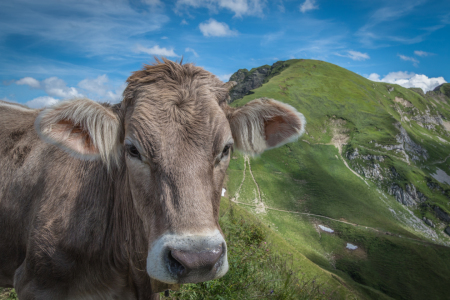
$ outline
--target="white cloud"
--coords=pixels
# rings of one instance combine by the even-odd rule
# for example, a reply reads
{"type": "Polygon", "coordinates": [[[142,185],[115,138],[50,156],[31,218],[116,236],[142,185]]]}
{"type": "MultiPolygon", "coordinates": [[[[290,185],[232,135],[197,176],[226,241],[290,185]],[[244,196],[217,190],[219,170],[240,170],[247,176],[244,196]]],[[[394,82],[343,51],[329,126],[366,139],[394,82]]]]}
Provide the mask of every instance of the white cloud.
{"type": "Polygon", "coordinates": [[[71,98],[82,97],[83,95],[78,92],[76,88],[72,87],[67,87],[66,83],[62,79],[55,77],[51,77],[46,79],[41,82],[41,85],[46,93],[50,96],[58,97],[63,98],[71,98]]]}
{"type": "Polygon", "coordinates": [[[189,23],[184,19],[183,19],[180,24],[183,25],[188,25],[189,23]]]}
{"type": "Polygon", "coordinates": [[[207,7],[210,11],[215,13],[219,9],[227,9],[235,13],[235,17],[241,17],[244,15],[263,15],[263,9],[266,5],[267,0],[178,0],[176,3],[176,10],[179,11],[184,8],[191,7],[197,8],[202,7],[207,7]]]}
{"type": "Polygon", "coordinates": [[[164,6],[163,5],[163,3],[159,0],[142,0],[142,2],[152,7],[164,6]]]}
{"type": "Polygon", "coordinates": [[[57,77],[51,77],[44,80],[40,82],[32,77],[26,77],[16,81],[16,84],[21,85],[28,85],[31,87],[41,89],[45,91],[49,96],[64,98],[69,98],[82,97],[83,95],[79,93],[77,89],[73,87],[67,87],[67,84],[61,79],[57,77]]]}
{"type": "Polygon", "coordinates": [[[126,83],[124,83],[118,87],[114,89],[109,85],[109,80],[106,74],[105,74],[93,79],[85,79],[79,82],[78,85],[81,88],[90,96],[96,100],[100,100],[109,102],[116,103],[122,100],[122,93],[126,86],[126,83]]]}
{"type": "Polygon", "coordinates": [[[380,82],[381,81],[380,79],[380,75],[376,73],[371,73],[367,78],[372,81],[380,82]]]}
{"type": "Polygon", "coordinates": [[[284,0],[278,0],[279,3],[277,5],[278,10],[283,13],[285,12],[285,7],[283,1],[284,0]]]}
{"type": "Polygon", "coordinates": [[[230,74],[224,74],[216,76],[222,81],[225,82],[229,81],[230,77],[234,74],[232,73],[228,73],[230,74]]]}
{"type": "Polygon", "coordinates": [[[164,56],[169,57],[178,57],[180,56],[175,53],[173,48],[168,49],[163,47],[162,49],[159,45],[156,45],[150,48],[147,48],[139,44],[138,44],[135,49],[136,52],[139,53],[146,53],[150,55],[164,56]]]}
{"type": "Polygon", "coordinates": [[[52,97],[46,96],[41,96],[43,97],[38,97],[25,103],[25,105],[26,105],[31,108],[39,108],[51,106],[59,102],[59,100],[52,97]]]}
{"type": "MultiPolygon", "coordinates": [[[[83,54],[105,56],[105,55],[128,56],[130,49],[130,42],[133,44],[145,41],[145,35],[160,28],[169,21],[169,17],[155,10],[151,11],[137,10],[127,1],[122,0],[116,1],[64,1],[44,0],[35,1],[27,0],[15,0],[13,4],[0,0],[0,9],[2,17],[0,19],[0,39],[10,36],[18,35],[23,36],[32,36],[36,43],[41,43],[54,45],[77,55],[83,54]],[[59,13],[50,13],[49,8],[56,8],[59,13]]],[[[150,0],[142,0],[148,5],[158,5],[164,1],[150,0]]]]}
{"type": "Polygon", "coordinates": [[[351,50],[347,51],[347,54],[343,54],[335,53],[335,55],[343,57],[347,57],[352,59],[353,60],[358,61],[362,61],[368,59],[370,59],[370,57],[367,53],[363,53],[356,51],[351,50]]]}
{"type": "Polygon", "coordinates": [[[25,77],[21,79],[17,81],[16,80],[16,84],[21,85],[27,85],[33,88],[40,88],[40,85],[39,81],[31,77],[25,77]]]}
{"type": "Polygon", "coordinates": [[[349,57],[353,60],[361,61],[362,60],[370,59],[369,55],[367,53],[363,53],[356,51],[348,51],[348,57],[349,57]]]}
{"type": "Polygon", "coordinates": [[[52,105],[63,99],[72,98],[78,98],[87,96],[94,100],[116,103],[122,100],[122,93],[126,86],[126,82],[120,85],[115,87],[110,84],[107,75],[103,74],[94,79],[87,78],[79,82],[78,85],[79,89],[72,87],[68,87],[64,80],[57,77],[50,77],[40,82],[32,77],[26,77],[16,81],[16,84],[21,85],[26,85],[43,90],[49,95],[47,96],[38,97],[26,103],[29,107],[36,108],[52,105]]]}
{"type": "Polygon", "coordinates": [[[83,89],[90,93],[95,93],[99,95],[105,95],[107,91],[107,89],[105,85],[108,81],[108,78],[106,74],[99,76],[95,79],[85,79],[79,82],[78,86],[83,89]]]}
{"type": "Polygon", "coordinates": [[[107,90],[103,96],[102,94],[102,100],[105,101],[112,103],[117,103],[121,101],[122,101],[122,96],[123,92],[127,85],[126,83],[122,83],[121,85],[114,89],[114,91],[110,90],[107,90]]]}
{"type": "Polygon", "coordinates": [[[189,48],[189,47],[185,49],[185,52],[189,52],[193,53],[195,57],[199,57],[199,56],[195,50],[191,48],[189,48]]]}
{"type": "Polygon", "coordinates": [[[300,10],[303,14],[304,13],[311,10],[312,10],[320,8],[316,5],[316,0],[307,0],[302,4],[300,6],[300,10]]]}
{"type": "MultiPolygon", "coordinates": [[[[366,47],[380,47],[393,46],[385,41],[392,41],[404,44],[409,44],[421,42],[425,35],[423,34],[413,37],[408,37],[398,36],[398,34],[405,34],[397,29],[404,27],[398,25],[398,20],[403,18],[415,10],[418,5],[423,5],[424,0],[414,0],[410,1],[387,1],[384,3],[380,2],[379,8],[374,11],[371,15],[366,18],[367,20],[364,26],[357,30],[355,34],[366,47]]],[[[414,24],[410,24],[410,28],[414,28],[414,24]]]]}
{"type": "Polygon", "coordinates": [[[200,30],[204,36],[208,37],[211,36],[233,36],[237,35],[237,31],[233,30],[231,30],[227,24],[222,22],[219,22],[211,18],[211,19],[199,25],[200,30]]]}
{"type": "Polygon", "coordinates": [[[404,72],[400,71],[398,72],[391,72],[381,79],[379,74],[374,73],[370,74],[368,78],[373,81],[390,83],[397,84],[406,88],[412,88],[410,87],[421,88],[425,92],[432,90],[437,86],[441,84],[446,83],[445,79],[442,77],[438,77],[430,78],[425,75],[416,74],[412,72],[404,72]]]}
{"type": "Polygon", "coordinates": [[[434,53],[427,52],[423,51],[416,50],[415,52],[414,50],[414,54],[418,56],[422,56],[421,57],[434,55],[434,53]]]}
{"type": "Polygon", "coordinates": [[[219,6],[226,8],[234,12],[236,17],[237,17],[248,14],[249,15],[255,15],[262,14],[263,7],[265,6],[265,1],[255,0],[219,0],[219,6]]]}
{"type": "Polygon", "coordinates": [[[399,56],[401,60],[408,61],[414,62],[413,63],[413,65],[417,67],[419,62],[418,60],[412,57],[410,57],[400,54],[397,55],[399,56]]]}
{"type": "Polygon", "coordinates": [[[123,92],[127,85],[128,84],[124,83],[117,88],[116,88],[114,92],[112,91],[108,91],[105,97],[105,100],[112,103],[120,103],[118,102],[122,101],[122,96],[123,92]]]}

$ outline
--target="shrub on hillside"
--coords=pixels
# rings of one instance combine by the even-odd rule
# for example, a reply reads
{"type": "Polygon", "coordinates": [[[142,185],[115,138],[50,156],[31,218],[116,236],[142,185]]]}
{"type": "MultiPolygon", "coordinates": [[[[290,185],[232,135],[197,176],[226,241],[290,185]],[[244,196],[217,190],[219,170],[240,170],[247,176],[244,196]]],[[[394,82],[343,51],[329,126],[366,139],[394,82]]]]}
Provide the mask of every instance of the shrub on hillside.
{"type": "Polygon", "coordinates": [[[0,300],[18,300],[17,295],[14,290],[15,289],[4,288],[0,287],[0,300]]]}

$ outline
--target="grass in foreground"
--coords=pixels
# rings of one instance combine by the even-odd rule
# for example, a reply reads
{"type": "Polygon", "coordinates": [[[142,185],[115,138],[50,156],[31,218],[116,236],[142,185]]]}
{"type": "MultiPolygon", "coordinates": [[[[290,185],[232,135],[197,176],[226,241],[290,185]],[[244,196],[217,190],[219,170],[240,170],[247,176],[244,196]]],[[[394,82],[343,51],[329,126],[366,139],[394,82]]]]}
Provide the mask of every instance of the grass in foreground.
{"type": "Polygon", "coordinates": [[[228,250],[228,257],[230,268],[227,274],[222,278],[204,283],[183,285],[179,292],[171,292],[169,297],[162,297],[162,299],[292,299],[335,299],[334,293],[316,282],[315,278],[306,279],[304,276],[292,269],[292,256],[282,256],[276,253],[266,239],[266,229],[255,219],[245,219],[236,205],[230,205],[220,219],[220,225],[226,237],[228,250]]]}
{"type": "Polygon", "coordinates": [[[0,300],[17,300],[18,298],[14,290],[15,289],[4,288],[0,287],[0,300]]]}

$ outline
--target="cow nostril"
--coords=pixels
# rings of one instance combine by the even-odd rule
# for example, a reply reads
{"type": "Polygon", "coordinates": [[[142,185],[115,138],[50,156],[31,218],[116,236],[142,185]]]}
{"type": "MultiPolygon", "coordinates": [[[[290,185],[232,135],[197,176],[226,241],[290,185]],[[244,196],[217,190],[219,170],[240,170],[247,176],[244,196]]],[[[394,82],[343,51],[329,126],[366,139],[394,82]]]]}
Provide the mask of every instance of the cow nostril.
{"type": "Polygon", "coordinates": [[[221,265],[220,260],[224,254],[223,248],[224,249],[223,245],[218,246],[218,247],[201,251],[186,251],[175,249],[171,249],[168,253],[168,267],[170,272],[178,277],[185,277],[192,272],[197,273],[210,273],[217,269],[221,265]]]}
{"type": "Polygon", "coordinates": [[[176,275],[180,277],[181,276],[182,276],[185,270],[185,268],[182,263],[180,263],[177,259],[173,257],[172,252],[173,251],[169,251],[168,254],[167,258],[167,262],[168,268],[171,273],[176,275]]]}

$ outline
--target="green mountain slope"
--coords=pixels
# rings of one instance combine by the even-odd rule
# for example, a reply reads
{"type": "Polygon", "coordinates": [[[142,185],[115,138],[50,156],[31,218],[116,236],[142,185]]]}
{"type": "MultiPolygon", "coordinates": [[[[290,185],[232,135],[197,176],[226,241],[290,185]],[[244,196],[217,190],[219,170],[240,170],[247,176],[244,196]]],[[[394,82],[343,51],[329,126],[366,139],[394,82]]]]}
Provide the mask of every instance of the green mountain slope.
{"type": "Polygon", "coordinates": [[[325,62],[310,60],[290,60],[283,71],[241,99],[236,100],[231,104],[240,106],[255,98],[268,97],[288,103],[303,113],[307,120],[306,134],[297,142],[267,152],[256,158],[248,158],[235,152],[229,169],[228,195],[230,199],[245,208],[281,235],[286,241],[319,267],[344,278],[346,286],[352,287],[367,298],[380,299],[379,292],[395,299],[448,299],[447,287],[450,276],[450,238],[444,231],[448,228],[450,207],[450,170],[450,100],[447,96],[449,85],[445,84],[435,91],[425,94],[416,90],[383,83],[375,83],[347,70],[325,62]]]}

